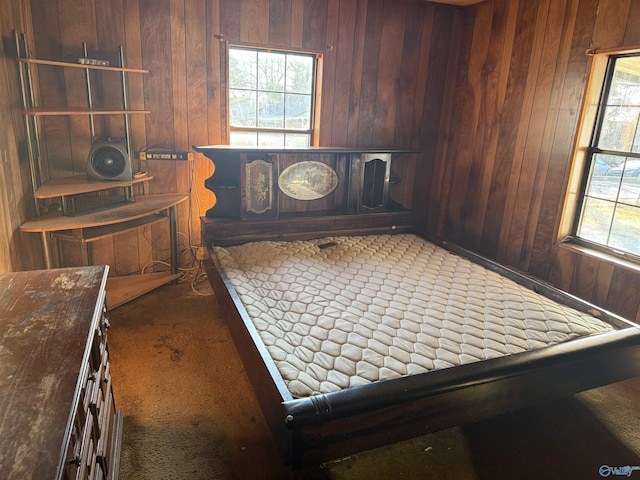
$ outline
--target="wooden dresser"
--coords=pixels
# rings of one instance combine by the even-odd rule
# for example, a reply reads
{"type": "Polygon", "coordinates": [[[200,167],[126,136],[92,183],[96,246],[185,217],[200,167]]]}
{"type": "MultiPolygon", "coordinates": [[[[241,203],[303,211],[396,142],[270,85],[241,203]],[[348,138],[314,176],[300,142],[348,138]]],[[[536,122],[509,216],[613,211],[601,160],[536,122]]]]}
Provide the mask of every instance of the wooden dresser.
{"type": "Polygon", "coordinates": [[[108,323],[105,296],[108,266],[93,266],[0,274],[0,478],[4,480],[15,479],[116,479],[118,475],[122,430],[122,413],[116,410],[112,391],[107,336],[108,323]]]}

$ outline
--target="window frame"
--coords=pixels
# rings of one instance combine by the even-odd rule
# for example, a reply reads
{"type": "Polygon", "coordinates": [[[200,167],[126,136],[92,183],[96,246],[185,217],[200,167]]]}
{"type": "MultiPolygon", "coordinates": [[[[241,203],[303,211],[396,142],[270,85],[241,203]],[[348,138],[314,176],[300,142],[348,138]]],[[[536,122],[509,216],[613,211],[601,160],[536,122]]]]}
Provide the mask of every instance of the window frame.
{"type": "Polygon", "coordinates": [[[613,154],[640,158],[640,154],[603,149],[593,146],[602,128],[603,116],[602,102],[608,95],[614,70],[610,66],[614,58],[640,55],[640,47],[631,49],[616,49],[590,50],[586,52],[590,57],[590,66],[586,89],[580,116],[568,186],[557,237],[559,244],[572,244],[595,253],[599,256],[603,254],[635,265],[640,266],[640,256],[579,237],[577,235],[587,187],[589,183],[591,164],[595,159],[597,154],[613,154]]]}
{"type": "Polygon", "coordinates": [[[309,134],[310,142],[311,147],[319,146],[320,132],[321,100],[323,61],[323,55],[321,52],[299,48],[275,47],[261,45],[248,43],[226,41],[226,80],[225,91],[227,108],[225,113],[226,133],[227,144],[230,144],[231,132],[235,131],[279,133],[302,133],[309,134]],[[314,74],[311,98],[311,109],[310,128],[307,130],[301,130],[282,128],[252,127],[231,127],[230,100],[230,49],[235,47],[272,53],[285,53],[305,55],[311,55],[315,57],[314,68],[314,74]]]}

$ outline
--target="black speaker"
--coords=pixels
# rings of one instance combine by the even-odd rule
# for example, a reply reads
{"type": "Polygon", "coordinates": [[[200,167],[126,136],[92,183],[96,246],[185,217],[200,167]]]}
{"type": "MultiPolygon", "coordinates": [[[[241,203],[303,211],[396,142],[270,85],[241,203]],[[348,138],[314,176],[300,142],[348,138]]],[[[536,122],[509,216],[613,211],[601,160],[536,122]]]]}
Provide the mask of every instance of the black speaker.
{"type": "Polygon", "coordinates": [[[101,180],[125,181],[133,179],[131,164],[126,145],[123,139],[116,139],[108,137],[104,138],[95,139],[90,150],[87,163],[87,176],[89,180],[101,180]]]}

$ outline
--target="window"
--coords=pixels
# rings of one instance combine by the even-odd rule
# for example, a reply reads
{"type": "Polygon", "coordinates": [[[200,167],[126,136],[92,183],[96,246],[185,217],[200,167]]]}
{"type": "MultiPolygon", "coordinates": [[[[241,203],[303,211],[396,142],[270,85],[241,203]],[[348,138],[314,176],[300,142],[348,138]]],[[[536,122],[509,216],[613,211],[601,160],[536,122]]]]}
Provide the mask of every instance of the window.
{"type": "Polygon", "coordinates": [[[229,122],[230,144],[248,146],[282,146],[301,147],[314,145],[317,131],[315,112],[317,111],[317,88],[316,75],[320,58],[317,54],[259,49],[236,46],[229,46],[229,122]]]}
{"type": "Polygon", "coordinates": [[[610,252],[627,255],[640,256],[640,54],[626,55],[609,55],[602,90],[585,162],[589,165],[583,186],[579,213],[574,229],[577,240],[604,248],[610,252]]]}

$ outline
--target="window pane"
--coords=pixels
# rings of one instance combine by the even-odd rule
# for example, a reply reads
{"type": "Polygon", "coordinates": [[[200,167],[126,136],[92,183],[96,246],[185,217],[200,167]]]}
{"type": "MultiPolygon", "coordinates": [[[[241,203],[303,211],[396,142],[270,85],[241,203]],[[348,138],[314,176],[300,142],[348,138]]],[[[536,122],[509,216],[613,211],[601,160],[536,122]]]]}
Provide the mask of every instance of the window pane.
{"type": "Polygon", "coordinates": [[[287,74],[286,91],[288,92],[295,93],[312,94],[313,79],[313,58],[310,56],[289,55],[287,61],[287,74]]]}
{"type": "Polygon", "coordinates": [[[612,221],[615,205],[615,203],[603,200],[592,198],[586,198],[584,203],[582,216],[578,232],[578,236],[590,241],[606,245],[609,234],[609,229],[612,221]]]}
{"type": "Polygon", "coordinates": [[[291,133],[285,135],[285,145],[289,147],[306,147],[310,146],[310,135],[306,134],[289,134],[291,133]]]}
{"type": "Polygon", "coordinates": [[[593,197],[614,201],[617,200],[620,178],[611,175],[612,166],[624,160],[624,157],[618,157],[610,155],[606,155],[596,154],[592,162],[590,175],[586,190],[586,196],[593,197]]]}
{"type": "Polygon", "coordinates": [[[239,132],[230,132],[230,145],[249,146],[257,146],[257,132],[239,132]]]}
{"type": "Polygon", "coordinates": [[[611,155],[607,155],[597,154],[594,159],[591,176],[596,177],[609,176],[610,174],[611,167],[619,163],[624,160],[624,157],[619,157],[611,155]]]}
{"type": "Polygon", "coordinates": [[[601,153],[595,153],[592,160],[579,223],[576,233],[578,237],[614,249],[637,254],[640,247],[640,159],[628,156],[628,152],[640,153],[640,132],[638,128],[640,116],[640,55],[631,56],[611,57],[610,68],[614,68],[609,84],[604,86],[603,91],[606,95],[600,104],[602,123],[594,131],[594,138],[590,148],[612,150],[605,155],[601,153]]]}
{"type": "Polygon", "coordinates": [[[271,92],[260,92],[258,95],[258,127],[267,128],[282,128],[284,125],[284,94],[271,92]]]}
{"type": "Polygon", "coordinates": [[[257,52],[254,50],[250,50],[238,48],[229,48],[229,84],[231,89],[251,89],[255,90],[257,87],[257,52]]]}
{"type": "Polygon", "coordinates": [[[284,146],[284,134],[280,133],[260,132],[258,135],[258,146],[284,146]]]}
{"type": "Polygon", "coordinates": [[[229,94],[230,110],[230,125],[233,126],[256,127],[256,93],[254,92],[241,90],[230,90],[229,94]]]}
{"type": "Polygon", "coordinates": [[[640,208],[623,205],[619,205],[616,210],[612,226],[609,244],[611,247],[616,248],[635,254],[640,255],[640,208]]]}
{"type": "Polygon", "coordinates": [[[640,87],[638,83],[637,72],[640,71],[640,62],[638,57],[623,57],[616,60],[615,72],[613,76],[609,93],[607,105],[640,106],[640,87]]]}
{"type": "Polygon", "coordinates": [[[286,145],[309,146],[314,135],[309,132],[313,129],[316,66],[317,58],[312,54],[237,47],[229,47],[229,129],[234,132],[229,141],[245,145],[252,144],[282,146],[286,145]],[[243,131],[250,129],[255,131],[255,136],[243,133],[238,133],[236,127],[242,127],[243,131]],[[295,134],[304,131],[300,136],[295,134]]]}
{"type": "Polygon", "coordinates": [[[307,95],[287,94],[286,97],[286,115],[285,124],[286,128],[306,130],[310,128],[311,106],[311,96],[307,95]]]}
{"type": "Polygon", "coordinates": [[[625,152],[631,151],[635,136],[638,122],[638,116],[640,112],[640,108],[636,107],[622,106],[608,106],[605,110],[605,115],[602,126],[602,129],[598,146],[603,149],[614,150],[625,152]]]}
{"type": "MultiPolygon", "coordinates": [[[[640,205],[640,160],[634,159],[627,159],[624,168],[618,201],[630,205],[640,205]]],[[[640,223],[640,216],[638,220],[640,223]]]]}
{"type": "Polygon", "coordinates": [[[285,63],[286,55],[278,53],[266,52],[259,52],[258,59],[258,89],[268,91],[283,92],[285,83],[285,63]]]}

